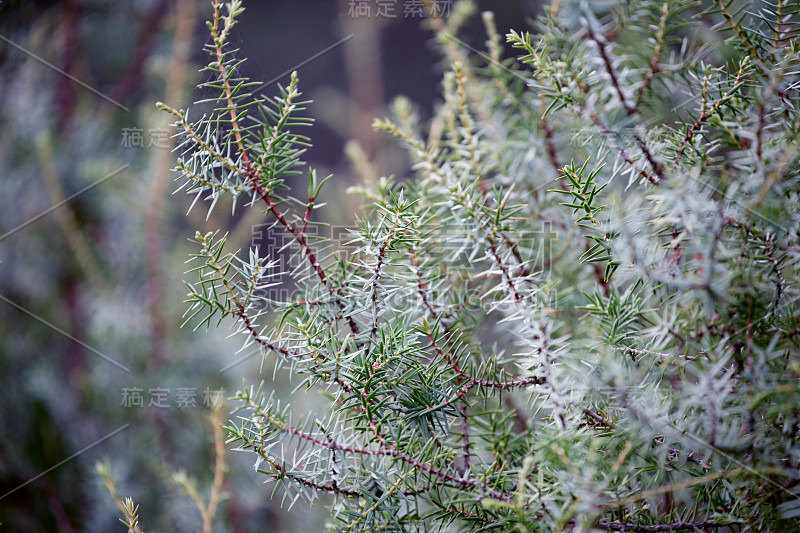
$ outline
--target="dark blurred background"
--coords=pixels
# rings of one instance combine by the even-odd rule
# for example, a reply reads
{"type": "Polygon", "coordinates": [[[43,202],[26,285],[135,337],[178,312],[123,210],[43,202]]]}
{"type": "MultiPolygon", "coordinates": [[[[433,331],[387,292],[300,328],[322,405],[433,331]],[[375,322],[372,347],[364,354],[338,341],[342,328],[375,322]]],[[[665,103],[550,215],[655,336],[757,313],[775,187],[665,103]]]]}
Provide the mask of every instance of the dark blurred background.
{"type": "MultiPolygon", "coordinates": [[[[273,383],[273,361],[239,352],[240,338],[228,339],[226,327],[204,333],[183,327],[185,260],[192,249],[187,240],[196,231],[231,231],[231,249],[246,248],[264,215],[219,207],[207,220],[203,204],[186,214],[192,199],[175,191],[170,119],[155,109],[156,100],[181,108],[203,95],[192,89],[208,75],[197,71],[208,61],[202,50],[212,2],[190,0],[150,1],[68,0],[58,2],[0,1],[0,310],[0,531],[123,531],[116,506],[95,470],[96,461],[108,461],[121,497],[131,496],[139,504],[143,531],[199,531],[200,515],[170,477],[180,470],[195,478],[205,498],[212,475],[208,400],[214,391],[230,396],[244,382],[265,384],[287,398],[294,386],[280,369],[273,383]]],[[[315,99],[309,111],[318,122],[308,133],[315,143],[305,159],[323,175],[334,173],[320,217],[337,224],[351,223],[361,202],[344,191],[364,179],[345,156],[347,142],[354,139],[381,175],[408,175],[403,149],[384,135],[372,134],[371,123],[395,96],[408,95],[426,118],[437,103],[443,64],[422,17],[405,14],[407,0],[395,2],[395,18],[378,14],[378,3],[345,0],[249,1],[233,36],[247,76],[270,84],[263,89],[270,94],[297,68],[305,96],[315,99]],[[371,16],[356,16],[350,11],[369,4],[371,16]]],[[[290,510],[270,498],[271,491],[245,455],[229,452],[224,501],[217,514],[214,531],[320,531],[327,515],[322,505],[310,510],[300,503],[290,510]]],[[[537,6],[532,0],[483,0],[477,10],[494,10],[499,30],[525,29],[537,6]]],[[[476,14],[459,35],[473,49],[484,50],[485,32],[476,14]]],[[[291,398],[298,414],[316,408],[314,397],[298,393],[291,398]]],[[[446,17],[452,3],[439,1],[446,17]]]]}

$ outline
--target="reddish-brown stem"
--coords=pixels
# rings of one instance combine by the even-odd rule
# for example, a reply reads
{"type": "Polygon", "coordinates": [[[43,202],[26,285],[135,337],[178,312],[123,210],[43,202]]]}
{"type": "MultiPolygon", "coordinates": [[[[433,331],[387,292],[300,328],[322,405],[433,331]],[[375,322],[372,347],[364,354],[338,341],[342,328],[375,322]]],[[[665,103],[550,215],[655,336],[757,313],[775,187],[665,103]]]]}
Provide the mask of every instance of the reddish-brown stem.
{"type": "Polygon", "coordinates": [[[542,377],[522,378],[506,381],[494,381],[479,379],[470,375],[459,366],[457,362],[450,358],[442,348],[438,344],[431,330],[427,334],[432,346],[436,351],[449,366],[468,382],[470,388],[476,385],[489,388],[508,389],[518,388],[529,385],[540,385],[546,380],[542,377]]]}
{"type": "Polygon", "coordinates": [[[467,422],[467,407],[466,402],[462,402],[459,408],[460,420],[462,432],[463,454],[464,465],[463,467],[465,472],[469,469],[471,460],[470,444],[469,439],[469,430],[467,422]]]}
{"type": "MultiPolygon", "coordinates": [[[[373,275],[374,279],[372,283],[372,291],[371,300],[373,309],[376,309],[378,302],[378,288],[381,271],[385,258],[386,252],[389,242],[389,236],[387,236],[386,240],[382,243],[378,253],[376,264],[373,275]]],[[[370,334],[370,338],[374,337],[378,328],[378,323],[377,316],[374,317],[370,334]]],[[[391,235],[391,230],[388,235],[391,235]]]]}
{"type": "Polygon", "coordinates": [[[454,514],[460,517],[466,517],[472,519],[477,519],[485,523],[496,523],[499,521],[481,516],[476,513],[461,510],[450,508],[442,508],[441,510],[449,513],[454,514]]]}
{"type": "Polygon", "coordinates": [[[488,236],[487,240],[489,244],[491,253],[500,269],[506,281],[510,294],[517,303],[525,298],[518,292],[510,273],[499,255],[494,239],[488,236]]]}
{"type": "Polygon", "coordinates": [[[275,418],[265,411],[257,404],[251,400],[248,404],[251,410],[267,421],[272,425],[284,432],[293,434],[305,440],[313,443],[317,445],[331,450],[364,455],[392,455],[389,451],[382,449],[365,449],[354,447],[343,446],[335,441],[330,437],[323,439],[316,437],[293,426],[291,426],[275,418]]]}
{"type": "MultiPolygon", "coordinates": [[[[224,55],[219,32],[220,10],[220,1],[216,0],[214,6],[214,21],[211,27],[211,32],[216,52],[216,66],[218,70],[230,116],[232,132],[240,154],[245,173],[251,183],[251,187],[265,203],[268,209],[278,221],[294,238],[304,252],[306,259],[321,281],[332,294],[336,292],[334,287],[328,283],[328,277],[304,236],[305,222],[302,230],[298,228],[287,219],[285,214],[280,210],[268,191],[261,185],[259,172],[253,167],[245,145],[238,119],[238,107],[235,103],[227,69],[224,62],[224,55]]],[[[353,334],[359,333],[359,328],[352,317],[345,317],[353,334]]],[[[277,129],[273,135],[273,142],[277,135],[277,129]]],[[[344,308],[343,304],[339,301],[340,310],[344,308]]]]}
{"type": "MultiPolygon", "coordinates": [[[[300,358],[301,354],[291,351],[286,348],[273,344],[264,338],[253,325],[250,317],[246,314],[244,304],[234,297],[233,302],[236,308],[233,312],[243,323],[247,330],[254,339],[256,343],[267,349],[278,352],[287,357],[300,358]]],[[[328,378],[339,385],[345,392],[351,393],[355,390],[337,376],[330,373],[326,372],[328,378]]],[[[316,359],[321,362],[324,360],[321,355],[317,355],[316,359]]]]}
{"type": "MultiPolygon", "coordinates": [[[[590,113],[590,118],[600,129],[604,135],[611,135],[612,133],[608,126],[603,122],[601,118],[594,113],[590,113]]],[[[626,152],[621,146],[617,145],[616,147],[624,161],[632,167],[635,167],[636,163],[626,152]]],[[[653,184],[657,184],[659,180],[658,177],[652,175],[643,169],[639,169],[639,175],[646,179],[653,184]]]]}
{"type": "MultiPolygon", "coordinates": [[[[331,294],[337,293],[336,289],[328,282],[328,278],[324,270],[307,241],[304,232],[292,224],[280,210],[277,205],[266,190],[261,186],[258,175],[252,168],[249,161],[245,161],[247,175],[251,181],[252,187],[265,203],[272,214],[284,228],[292,234],[298,244],[304,252],[306,259],[317,275],[321,283],[326,286],[331,294]]],[[[358,334],[360,330],[352,317],[348,316],[346,319],[352,333],[358,334]]],[[[340,309],[344,308],[342,302],[337,299],[340,309]]],[[[307,225],[304,223],[303,228],[307,225]]]]}
{"type": "Polygon", "coordinates": [[[540,126],[544,134],[545,144],[546,149],[551,164],[556,173],[560,186],[564,191],[569,189],[566,179],[561,172],[561,165],[558,156],[554,138],[553,129],[548,122],[546,117],[542,117],[540,121],[540,126]]]}
{"type": "Polygon", "coordinates": [[[662,7],[662,11],[659,23],[659,28],[656,35],[656,41],[651,61],[651,65],[645,77],[644,81],[637,94],[636,99],[635,108],[638,109],[645,95],[648,90],[655,75],[660,72],[659,62],[665,34],[666,30],[666,21],[669,10],[669,4],[665,2],[662,7]]]}
{"type": "Polygon", "coordinates": [[[608,44],[605,37],[597,35],[593,29],[589,28],[589,33],[593,41],[597,47],[604,64],[606,72],[609,76],[613,87],[624,109],[629,116],[633,115],[637,110],[629,104],[622,90],[606,45],[608,44]]]}
{"type": "Polygon", "coordinates": [[[447,481],[463,487],[467,487],[478,488],[484,491],[485,495],[501,501],[509,502],[513,501],[511,497],[500,491],[488,487],[488,485],[473,477],[457,477],[453,474],[433,467],[429,462],[423,462],[416,459],[405,453],[398,450],[392,445],[390,446],[382,436],[375,430],[374,426],[371,422],[376,437],[384,447],[393,456],[400,459],[409,464],[430,474],[435,475],[447,481]]]}
{"type": "MultiPolygon", "coordinates": [[[[629,104],[623,92],[607,48],[607,42],[604,37],[596,35],[592,29],[589,29],[589,33],[593,41],[596,43],[606,71],[609,76],[612,85],[620,101],[628,116],[634,116],[637,112],[637,108],[629,104]]],[[[647,145],[645,141],[638,133],[634,133],[634,137],[641,150],[657,177],[657,179],[651,176],[648,177],[649,181],[655,184],[666,179],[666,175],[662,165],[654,156],[647,145]]]]}
{"type": "Polygon", "coordinates": [[[429,301],[428,294],[429,285],[422,276],[421,270],[418,259],[416,255],[416,250],[412,249],[409,249],[409,257],[416,277],[418,293],[422,299],[424,305],[433,317],[437,317],[438,314],[429,301]]]}
{"type": "Polygon", "coordinates": [[[741,67],[738,72],[733,85],[733,89],[726,93],[708,109],[703,111],[692,125],[687,131],[684,136],[672,164],[673,168],[680,160],[686,147],[696,133],[706,120],[716,113],[739,85],[745,72],[741,67]]]}
{"type": "Polygon", "coordinates": [[[305,235],[306,233],[308,223],[310,219],[310,215],[314,205],[315,199],[314,197],[310,197],[306,205],[306,208],[303,219],[303,224],[301,230],[300,229],[301,234],[305,235]]]}
{"type": "Polygon", "coordinates": [[[767,74],[761,64],[761,59],[750,38],[740,24],[738,24],[728,9],[729,2],[727,6],[723,0],[716,0],[717,5],[718,5],[723,16],[746,49],[759,73],[763,75],[767,74]]]}
{"type": "Polygon", "coordinates": [[[285,477],[289,478],[296,482],[308,487],[319,491],[353,497],[361,496],[361,492],[350,489],[345,489],[338,487],[335,481],[328,484],[321,484],[295,474],[289,472],[282,466],[270,458],[263,448],[256,448],[255,451],[277,471],[273,473],[268,473],[272,478],[279,479],[285,477]]]}

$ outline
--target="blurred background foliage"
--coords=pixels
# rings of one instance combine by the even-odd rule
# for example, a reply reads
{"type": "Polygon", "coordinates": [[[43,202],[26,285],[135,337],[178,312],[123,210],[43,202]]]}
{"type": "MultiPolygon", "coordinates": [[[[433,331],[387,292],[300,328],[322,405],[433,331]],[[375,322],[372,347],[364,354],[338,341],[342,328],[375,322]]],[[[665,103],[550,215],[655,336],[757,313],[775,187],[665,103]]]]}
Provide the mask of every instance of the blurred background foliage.
{"type": "MultiPolygon", "coordinates": [[[[257,382],[259,373],[279,395],[288,395],[294,386],[257,358],[236,352],[240,345],[216,330],[199,336],[181,328],[185,291],[182,281],[194,229],[231,231],[237,247],[247,248],[252,231],[263,219],[219,209],[206,221],[200,209],[185,217],[192,198],[174,196],[172,141],[166,117],[154,108],[158,99],[178,108],[204,96],[193,91],[205,59],[201,50],[211,2],[191,0],[73,0],[54,1],[6,0],[0,5],[0,327],[0,523],[7,531],[122,531],[118,510],[94,469],[96,461],[107,459],[122,498],[131,496],[138,505],[144,531],[197,531],[202,518],[171,477],[180,470],[197,479],[199,490],[206,498],[214,464],[206,391],[234,392],[244,379],[257,382]],[[194,407],[178,400],[179,388],[194,389],[194,407]],[[142,408],[128,405],[132,389],[141,389],[142,408]],[[159,391],[168,393],[157,408],[159,391]]],[[[306,0],[298,2],[250,1],[233,38],[249,61],[240,68],[249,77],[276,85],[298,67],[317,124],[310,133],[315,143],[305,158],[322,175],[335,174],[321,218],[335,224],[351,223],[362,199],[345,194],[348,186],[383,175],[403,175],[408,164],[400,145],[386,145],[371,129],[372,118],[384,116],[384,105],[398,94],[408,95],[429,116],[439,92],[441,58],[422,19],[403,16],[403,0],[399,0],[396,19],[365,17],[351,17],[349,0],[306,0]],[[372,160],[374,170],[354,169],[345,153],[372,160]]],[[[214,531],[319,531],[325,516],[302,508],[282,509],[252,470],[251,459],[228,452],[223,501],[217,513],[214,531]]],[[[538,8],[534,0],[484,0],[478,7],[495,11],[499,29],[523,29],[538,8]]],[[[485,37],[477,16],[460,35],[469,46],[482,50],[485,37]]],[[[314,398],[298,393],[294,405],[314,409],[314,398]]]]}

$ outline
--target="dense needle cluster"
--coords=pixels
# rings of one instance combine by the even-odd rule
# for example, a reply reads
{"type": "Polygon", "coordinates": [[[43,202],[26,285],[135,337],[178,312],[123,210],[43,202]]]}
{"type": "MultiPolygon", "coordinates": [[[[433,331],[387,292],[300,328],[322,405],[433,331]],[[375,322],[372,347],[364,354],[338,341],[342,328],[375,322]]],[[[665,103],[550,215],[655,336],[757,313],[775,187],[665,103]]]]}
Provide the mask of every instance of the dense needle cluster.
{"type": "Polygon", "coordinates": [[[529,32],[500,37],[490,13],[483,13],[488,52],[474,55],[457,36],[459,27],[475,7],[460,1],[449,20],[429,20],[448,66],[437,111],[424,128],[410,101],[396,100],[391,119],[377,120],[374,127],[406,144],[413,166],[406,180],[383,179],[361,189],[366,205],[344,248],[321,232],[313,214],[324,182],[310,169],[306,198],[293,197],[308,141],[297,129],[308,125],[296,74],[277,97],[261,97],[228,44],[241,4],[214,2],[206,90],[214,92],[213,110],[200,118],[160,105],[176,116],[183,140],[178,167],[184,189],[214,206],[223,195],[269,214],[290,243],[282,250],[228,251],[220,234],[197,235],[188,321],[200,325],[232,320],[248,347],[256,346],[330,401],[326,415],[302,415],[254,385],[236,394],[240,409],[229,427],[230,443],[253,454],[256,466],[291,503],[333,494],[331,529],[342,531],[496,530],[501,531],[747,531],[797,528],[800,514],[800,321],[797,316],[800,210],[798,158],[800,51],[797,2],[669,1],[552,2],[529,32]],[[296,290],[289,299],[275,296],[287,278],[296,290]],[[275,258],[282,253],[295,254],[291,269],[275,258]]]}

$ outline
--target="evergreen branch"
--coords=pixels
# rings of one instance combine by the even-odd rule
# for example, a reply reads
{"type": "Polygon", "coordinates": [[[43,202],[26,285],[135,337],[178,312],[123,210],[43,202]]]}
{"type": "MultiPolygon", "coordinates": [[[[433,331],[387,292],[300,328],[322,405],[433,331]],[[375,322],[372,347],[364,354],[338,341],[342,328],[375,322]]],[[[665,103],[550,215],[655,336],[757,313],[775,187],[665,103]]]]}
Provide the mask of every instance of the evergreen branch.
{"type": "Polygon", "coordinates": [[[106,462],[97,462],[95,466],[95,472],[100,475],[104,486],[123,516],[120,520],[127,528],[129,533],[141,533],[138,514],[138,506],[135,506],[132,498],[127,497],[123,500],[119,494],[116,480],[112,478],[111,469],[111,465],[106,462]]]}
{"type": "Polygon", "coordinates": [[[626,97],[623,92],[615,69],[607,47],[608,43],[605,37],[598,35],[590,24],[586,24],[586,30],[589,36],[596,46],[598,50],[606,72],[609,77],[612,86],[625,112],[630,116],[634,115],[637,112],[635,106],[629,104],[626,97]]]}
{"type": "Polygon", "coordinates": [[[332,438],[328,436],[324,439],[315,436],[290,425],[274,416],[263,409],[261,405],[257,403],[248,397],[244,397],[240,395],[236,398],[243,400],[253,413],[263,420],[277,428],[282,432],[294,435],[315,445],[332,450],[363,455],[392,455],[391,452],[383,449],[370,449],[351,446],[345,446],[338,443],[332,438]]]}
{"type": "Polygon", "coordinates": [[[230,31],[236,21],[236,17],[243,11],[239,0],[234,0],[227,5],[228,13],[222,31],[220,31],[221,12],[221,0],[214,0],[214,13],[212,21],[209,26],[216,54],[216,68],[219,72],[219,78],[224,88],[224,95],[227,105],[227,110],[230,116],[232,129],[244,166],[249,169],[250,163],[247,151],[245,147],[239,122],[240,113],[238,107],[234,101],[230,80],[231,75],[226,64],[223,48],[227,42],[230,31]]]}
{"type": "Polygon", "coordinates": [[[613,347],[612,349],[625,352],[636,356],[653,355],[663,359],[674,359],[676,358],[688,360],[695,360],[697,357],[690,355],[677,355],[666,353],[652,351],[644,349],[637,349],[630,347],[613,347]]]}
{"type": "Polygon", "coordinates": [[[723,105],[724,105],[737,94],[738,90],[742,87],[746,70],[747,62],[742,62],[739,67],[738,71],[733,84],[715,103],[705,110],[706,105],[704,100],[703,109],[698,117],[695,121],[687,130],[680,144],[673,162],[672,166],[675,167],[681,159],[685,149],[689,142],[693,139],[694,135],[705,122],[719,111],[723,105]]]}
{"type": "MultiPolygon", "coordinates": [[[[480,490],[479,499],[486,497],[492,498],[501,501],[509,502],[513,499],[503,492],[492,488],[484,482],[473,477],[458,477],[454,474],[437,468],[433,466],[428,462],[423,462],[416,459],[408,454],[400,451],[393,447],[388,447],[390,454],[413,466],[417,469],[438,477],[442,480],[452,483],[456,486],[467,487],[480,490]]],[[[381,438],[382,445],[387,446],[386,442],[381,438]]]]}
{"type": "Polygon", "coordinates": [[[451,63],[442,83],[443,100],[427,133],[408,99],[396,99],[390,119],[374,122],[406,145],[414,174],[401,180],[378,178],[362,191],[368,203],[351,233],[355,249],[337,251],[331,238],[311,234],[322,188],[312,169],[305,201],[280,197],[310,140],[289,131],[304,124],[296,75],[273,101],[246,94],[251,83],[233,73],[240,67],[225,44],[234,23],[217,1],[208,87],[219,92],[212,115],[190,124],[184,112],[176,112],[184,137],[185,161],[178,162],[189,193],[210,198],[249,194],[288,235],[296,265],[283,272],[251,250],[249,261],[226,253],[214,236],[196,253],[201,279],[190,287],[191,316],[205,311],[203,323],[230,315],[249,343],[277,353],[307,389],[326,392],[328,421],[309,415],[293,421],[290,407],[246,390],[237,395],[243,413],[229,440],[248,452],[291,501],[332,493],[339,528],[405,531],[448,525],[456,529],[556,531],[580,526],[615,531],[674,531],[743,523],[762,529],[794,517],[790,493],[758,484],[797,469],[790,444],[800,431],[795,400],[785,382],[797,379],[796,268],[800,259],[795,231],[797,103],[790,90],[798,83],[796,48],[785,43],[792,12],[782,1],[748,17],[726,3],[697,17],[694,3],[645,2],[560,3],[537,21],[532,32],[507,36],[533,70],[523,84],[512,60],[505,60],[492,15],[484,15],[489,50],[472,65],[452,33],[475,6],[461,2],[449,22],[435,17],[430,23],[451,63]],[[731,23],[746,57],[727,74],[724,54],[711,53],[717,28],[731,23]],[[300,297],[283,300],[262,295],[276,276],[285,276],[303,289],[300,297]],[[725,450],[747,457],[759,482],[724,464],[725,450]],[[702,456],[686,436],[703,434],[718,453],[702,456]],[[699,111],[683,112],[676,95],[687,95],[699,111]],[[543,191],[554,168],[559,185],[543,191]],[[273,315],[258,306],[265,301],[277,307],[272,327],[273,315]],[[629,184],[612,183],[621,172],[629,184]]]}
{"type": "MultiPolygon", "coordinates": [[[[628,103],[627,99],[621,88],[620,83],[608,50],[605,37],[597,35],[590,25],[586,27],[592,40],[596,44],[603,62],[606,72],[625,112],[631,117],[636,115],[637,111],[636,107],[628,103]]],[[[648,176],[648,180],[653,184],[657,184],[667,179],[662,164],[656,160],[652,152],[645,141],[639,133],[634,133],[634,137],[642,152],[645,156],[657,178],[656,180],[653,176],[648,176]]]]}
{"type": "MultiPolygon", "coordinates": [[[[236,165],[230,158],[226,157],[207,143],[203,138],[189,122],[185,111],[176,110],[163,103],[159,102],[157,105],[158,109],[165,111],[175,116],[178,120],[178,125],[181,126],[186,136],[196,144],[201,150],[205,152],[222,165],[229,169],[234,174],[243,176],[247,175],[247,170],[236,165]]],[[[185,168],[185,163],[179,161],[179,167],[182,163],[185,168]]]]}
{"type": "Polygon", "coordinates": [[[662,7],[655,39],[655,44],[649,69],[637,93],[635,100],[634,108],[638,110],[642,103],[645,95],[650,88],[653,79],[661,70],[659,63],[665,39],[667,18],[669,14],[669,2],[664,2],[662,7]]]}
{"type": "Polygon", "coordinates": [[[667,524],[642,525],[624,522],[612,522],[601,520],[596,523],[596,527],[609,531],[651,532],[670,531],[680,531],[689,530],[693,531],[699,529],[705,530],[722,528],[744,523],[740,521],[726,521],[722,522],[715,520],[710,520],[691,522],[679,522],[667,524]]]}
{"type": "Polygon", "coordinates": [[[308,478],[294,472],[289,471],[285,466],[270,458],[263,448],[254,448],[254,451],[262,457],[264,461],[271,465],[275,471],[274,472],[260,471],[270,477],[279,481],[285,478],[320,492],[329,493],[354,498],[361,496],[361,492],[357,490],[351,489],[340,488],[335,481],[327,484],[318,483],[308,478]]]}
{"type": "Polygon", "coordinates": [[[725,20],[734,32],[745,49],[751,58],[755,66],[762,75],[767,75],[760,64],[761,59],[757,50],[749,35],[741,25],[736,20],[729,8],[733,4],[733,0],[729,0],[727,4],[722,0],[715,0],[716,3],[725,20]]]}
{"type": "MultiPolygon", "coordinates": [[[[476,378],[470,375],[459,366],[457,362],[450,358],[437,343],[435,338],[433,329],[427,328],[427,335],[433,348],[439,355],[458,375],[466,380],[469,384],[470,388],[477,385],[486,388],[509,389],[517,388],[532,385],[540,385],[546,382],[546,379],[538,377],[530,378],[521,378],[504,381],[494,381],[476,378]]],[[[426,331],[424,327],[422,331],[426,331]]]]}
{"type": "Polygon", "coordinates": [[[342,533],[349,533],[354,530],[359,524],[365,520],[383,504],[385,500],[392,496],[392,494],[399,491],[399,488],[405,480],[411,473],[410,472],[398,477],[397,481],[382,494],[369,508],[362,510],[359,516],[348,524],[347,527],[342,530],[342,533]]]}

